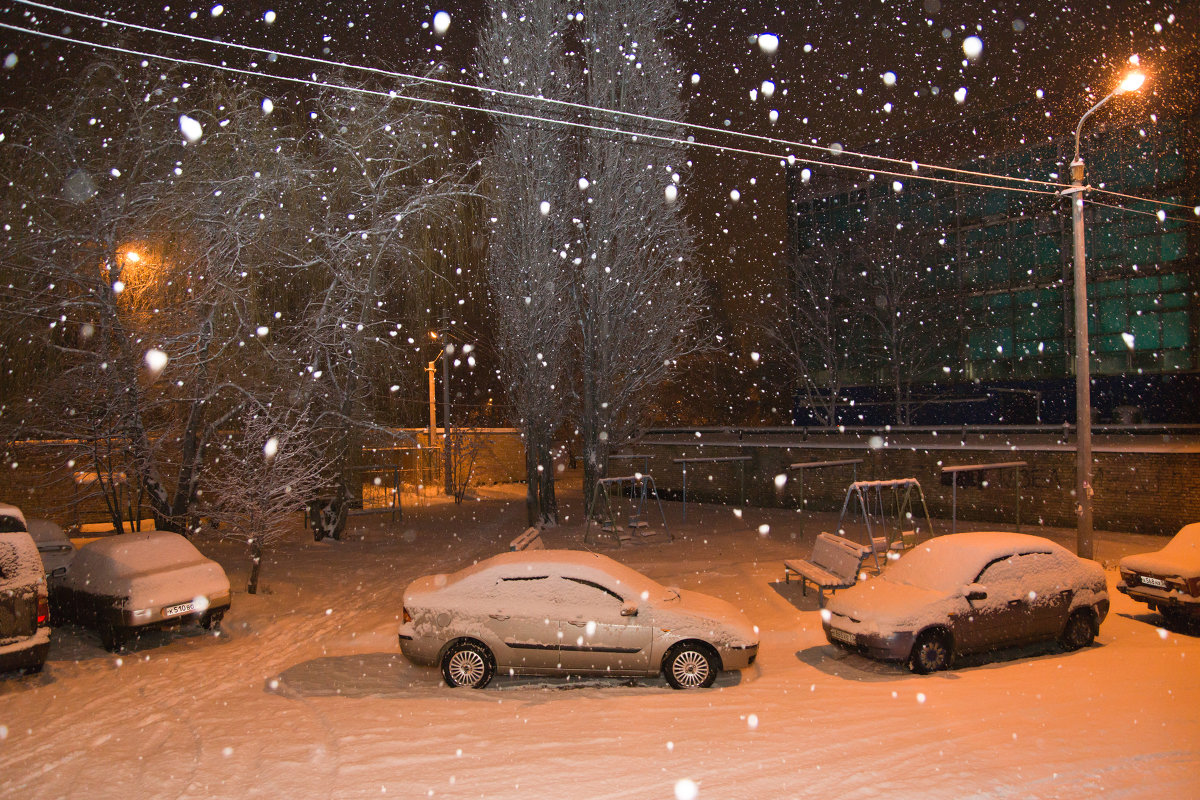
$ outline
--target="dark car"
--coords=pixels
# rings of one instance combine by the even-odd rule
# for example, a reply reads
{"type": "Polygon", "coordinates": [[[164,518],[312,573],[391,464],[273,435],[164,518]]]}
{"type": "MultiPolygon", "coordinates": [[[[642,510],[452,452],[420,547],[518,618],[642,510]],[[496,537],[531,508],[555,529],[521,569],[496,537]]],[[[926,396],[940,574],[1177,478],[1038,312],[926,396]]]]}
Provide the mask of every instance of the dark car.
{"type": "Polygon", "coordinates": [[[0,532],[0,673],[18,670],[36,672],[41,670],[48,654],[50,641],[49,610],[44,570],[37,548],[29,534],[22,531],[0,532]]]}
{"type": "Polygon", "coordinates": [[[1110,607],[1103,570],[1097,563],[1079,558],[1058,545],[1041,537],[1005,532],[973,532],[934,538],[914,548],[885,569],[884,573],[836,594],[821,612],[827,641],[880,660],[905,662],[913,672],[924,673],[949,668],[957,655],[1055,639],[1067,650],[1091,645],[1110,607]]]}
{"type": "Polygon", "coordinates": [[[1193,523],[1183,527],[1164,548],[1155,552],[1127,556],[1120,561],[1120,578],[1117,589],[1135,600],[1148,604],[1152,610],[1157,610],[1170,624],[1180,626],[1190,622],[1200,621],[1200,523],[1193,523]]]}
{"type": "Polygon", "coordinates": [[[64,574],[51,576],[52,609],[56,620],[75,623],[96,630],[105,649],[115,651],[144,630],[197,623],[206,629],[216,628],[230,605],[230,585],[222,566],[201,554],[185,537],[169,532],[151,531],[110,536],[90,542],[79,549],[64,574]]]}

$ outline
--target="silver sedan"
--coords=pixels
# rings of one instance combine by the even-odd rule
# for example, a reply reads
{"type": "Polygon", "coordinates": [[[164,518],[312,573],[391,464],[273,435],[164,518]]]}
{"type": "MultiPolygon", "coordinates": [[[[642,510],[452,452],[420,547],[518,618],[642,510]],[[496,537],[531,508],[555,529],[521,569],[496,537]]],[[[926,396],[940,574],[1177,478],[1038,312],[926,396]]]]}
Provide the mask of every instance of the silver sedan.
{"type": "Polygon", "coordinates": [[[499,670],[512,675],[590,675],[652,677],[661,672],[674,689],[710,687],[719,671],[744,669],[753,663],[758,649],[758,631],[737,608],[722,600],[699,593],[668,588],[605,556],[583,551],[545,550],[503,553],[454,573],[429,576],[413,581],[403,594],[403,623],[399,631],[400,649],[414,663],[440,667],[447,685],[483,688],[499,670]]]}

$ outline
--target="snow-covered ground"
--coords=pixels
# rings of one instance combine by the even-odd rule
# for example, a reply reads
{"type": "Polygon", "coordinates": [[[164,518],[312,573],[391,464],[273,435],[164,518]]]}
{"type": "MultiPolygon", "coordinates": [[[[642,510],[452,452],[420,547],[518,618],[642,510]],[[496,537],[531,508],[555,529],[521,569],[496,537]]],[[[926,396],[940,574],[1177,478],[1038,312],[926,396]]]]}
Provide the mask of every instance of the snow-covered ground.
{"type": "MultiPolygon", "coordinates": [[[[816,532],[837,520],[777,510],[690,507],[682,525],[678,504],[665,504],[676,541],[605,551],[662,582],[718,595],[740,606],[762,629],[762,645],[757,665],[741,674],[724,674],[709,691],[676,692],[661,681],[499,679],[483,691],[447,689],[434,669],[412,667],[400,656],[396,637],[402,589],[415,576],[457,568],[502,549],[523,527],[522,487],[499,487],[461,506],[445,503],[409,508],[402,524],[377,516],[355,517],[346,541],[316,543],[302,533],[267,557],[259,596],[244,594],[248,566],[243,549],[226,543],[204,548],[227,566],[236,592],[222,632],[214,637],[196,629],[152,635],[120,657],[102,651],[94,635],[74,628],[57,628],[44,674],[0,680],[0,798],[274,798],[445,797],[460,798],[1011,797],[1195,797],[1200,795],[1200,637],[1161,629],[1161,618],[1113,590],[1116,557],[1162,546],[1152,537],[1101,535],[1097,553],[1106,564],[1113,607],[1095,646],[1072,654],[1043,646],[970,661],[954,671],[922,677],[835,650],[824,641],[814,596],[782,584],[784,556],[807,555],[816,532]]],[[[568,504],[569,521],[544,536],[550,546],[583,546],[578,513],[568,504]]]]}

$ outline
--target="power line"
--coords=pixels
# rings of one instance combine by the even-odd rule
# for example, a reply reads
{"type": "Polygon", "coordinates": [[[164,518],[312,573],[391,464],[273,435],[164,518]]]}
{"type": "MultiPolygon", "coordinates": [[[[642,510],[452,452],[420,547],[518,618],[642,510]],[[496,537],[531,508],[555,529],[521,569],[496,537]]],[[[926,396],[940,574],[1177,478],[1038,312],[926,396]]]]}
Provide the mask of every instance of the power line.
{"type": "Polygon", "coordinates": [[[138,57],[256,77],[323,88],[404,100],[463,111],[470,111],[627,137],[634,140],[645,139],[665,144],[701,148],[775,160],[788,165],[800,164],[829,167],[864,174],[949,184],[985,189],[1055,197],[1057,193],[1052,191],[994,185],[868,168],[798,157],[794,154],[782,154],[734,147],[706,142],[546,117],[405,94],[394,90],[386,92],[310,79],[278,75],[192,59],[174,57],[37,30],[0,22],[1,28],[63,42],[96,48],[138,57]]]}
{"type": "MultiPolygon", "coordinates": [[[[639,139],[647,139],[669,145],[693,146],[717,151],[772,159],[788,165],[801,164],[831,168],[901,179],[911,179],[990,190],[1058,197],[1058,192],[1018,187],[1002,186],[862,167],[799,157],[790,153],[785,155],[706,142],[578,122],[410,95],[393,90],[386,92],[310,79],[279,75],[193,59],[180,58],[57,34],[0,22],[1,28],[69,43],[178,64],[212,69],[236,74],[341,91],[346,91],[414,102],[463,111],[470,111],[528,121],[546,123],[639,139]]],[[[413,75],[329,61],[156,29],[129,23],[122,23],[24,0],[16,0],[24,4],[78,16],[108,24],[126,25],[137,29],[268,54],[272,53],[331,66],[339,66],[420,81],[445,84],[457,88],[511,95],[522,99],[540,101],[546,99],[413,75]]],[[[694,127],[720,133],[733,133],[755,139],[782,143],[786,141],[657,118],[561,101],[552,101],[589,110],[620,114],[681,127],[694,127]]],[[[1010,180],[1054,186],[1066,185],[949,168],[932,168],[1002,180],[1010,180]]],[[[1135,201],[1185,208],[1189,206],[1157,201],[1132,195],[1118,195],[1135,201]]],[[[872,156],[845,151],[845,154],[919,166],[918,162],[872,156]]],[[[1132,213],[1147,213],[1119,206],[1106,206],[1132,213]]],[[[1169,217],[1176,221],[1194,223],[1189,218],[1169,217]]],[[[799,146],[828,150],[819,146],[791,143],[799,146]]],[[[1112,191],[1089,187],[1092,191],[1118,194],[1112,191]]]]}
{"type": "MultiPolygon", "coordinates": [[[[426,76],[352,64],[204,37],[102,17],[29,0],[15,0],[20,4],[111,25],[217,46],[293,59],[324,66],[356,70],[389,77],[422,82],[495,96],[503,96],[579,110],[608,114],[632,119],[759,141],[774,145],[829,152],[831,147],[656,117],[639,113],[485,87],[426,76]]],[[[873,155],[842,149],[841,155],[913,167],[914,171],[924,168],[976,177],[1063,188],[1069,188],[1069,184],[1000,175],[932,164],[923,164],[917,161],[873,155]]]]}
{"type": "MultiPolygon", "coordinates": [[[[831,147],[660,118],[632,112],[478,86],[426,76],[352,64],[204,37],[103,17],[30,0],[15,0],[20,4],[87,20],[195,42],[292,59],[325,66],[363,71],[374,74],[487,94],[491,96],[503,96],[579,110],[604,113],[627,118],[759,141],[774,145],[832,152],[831,147]]],[[[976,177],[1069,189],[1069,184],[1015,177],[922,163],[918,161],[879,156],[853,151],[841,150],[840,154],[852,157],[911,166],[914,172],[922,168],[976,177]]],[[[1193,208],[1182,204],[1130,195],[1092,187],[1092,191],[1147,203],[1194,210],[1200,217],[1200,206],[1193,208]]],[[[905,173],[879,172],[892,177],[912,177],[905,173]]],[[[973,182],[962,185],[980,186],[973,182]]]]}

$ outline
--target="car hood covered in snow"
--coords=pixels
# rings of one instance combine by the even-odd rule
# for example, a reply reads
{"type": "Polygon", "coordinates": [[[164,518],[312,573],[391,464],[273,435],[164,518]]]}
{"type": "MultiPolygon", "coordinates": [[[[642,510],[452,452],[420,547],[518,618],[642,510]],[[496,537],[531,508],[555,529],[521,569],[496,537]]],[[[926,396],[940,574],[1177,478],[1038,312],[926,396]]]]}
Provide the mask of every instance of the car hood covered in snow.
{"type": "Polygon", "coordinates": [[[1129,556],[1122,559],[1120,563],[1121,568],[1135,571],[1176,576],[1186,579],[1200,577],[1200,523],[1193,523],[1183,527],[1170,542],[1159,551],[1129,556]]]}
{"type": "Polygon", "coordinates": [[[929,589],[890,581],[883,578],[873,578],[837,593],[826,603],[826,609],[830,612],[881,630],[915,629],[937,621],[943,621],[965,600],[960,593],[929,589]]]}
{"type": "Polygon", "coordinates": [[[717,645],[744,647],[758,643],[759,637],[753,625],[741,611],[729,602],[703,593],[680,590],[678,599],[658,600],[653,605],[654,622],[657,626],[670,629],[672,634],[684,637],[697,636],[717,645]]]}

